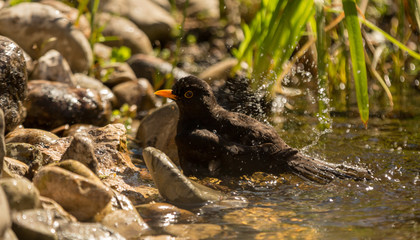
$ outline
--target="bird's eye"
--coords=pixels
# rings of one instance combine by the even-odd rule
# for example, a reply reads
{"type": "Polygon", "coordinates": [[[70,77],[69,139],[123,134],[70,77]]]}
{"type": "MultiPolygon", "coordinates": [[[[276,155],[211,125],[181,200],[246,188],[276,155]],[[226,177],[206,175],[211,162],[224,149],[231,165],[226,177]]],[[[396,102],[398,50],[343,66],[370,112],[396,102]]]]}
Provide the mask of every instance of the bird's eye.
{"type": "Polygon", "coordinates": [[[189,98],[193,97],[193,92],[192,91],[189,91],[185,92],[184,96],[187,98],[189,98]]]}

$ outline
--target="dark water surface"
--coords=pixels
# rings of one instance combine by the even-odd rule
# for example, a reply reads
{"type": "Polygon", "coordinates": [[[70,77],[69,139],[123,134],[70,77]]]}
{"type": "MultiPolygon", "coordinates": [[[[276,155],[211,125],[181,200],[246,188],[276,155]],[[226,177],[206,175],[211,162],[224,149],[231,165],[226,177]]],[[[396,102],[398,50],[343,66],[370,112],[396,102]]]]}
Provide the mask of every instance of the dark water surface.
{"type": "Polygon", "coordinates": [[[284,179],[276,176],[261,176],[242,180],[247,187],[238,187],[235,193],[247,197],[250,203],[248,207],[240,209],[217,210],[203,213],[204,222],[220,225],[225,230],[214,238],[231,239],[420,239],[420,233],[420,119],[412,118],[407,120],[389,119],[371,119],[367,131],[358,119],[334,118],[332,129],[322,134],[316,130],[316,118],[287,116],[291,119],[284,124],[279,132],[289,145],[303,149],[307,154],[338,163],[344,162],[365,166],[373,172],[374,180],[363,182],[357,182],[349,180],[337,180],[327,185],[317,185],[311,183],[284,179]]]}

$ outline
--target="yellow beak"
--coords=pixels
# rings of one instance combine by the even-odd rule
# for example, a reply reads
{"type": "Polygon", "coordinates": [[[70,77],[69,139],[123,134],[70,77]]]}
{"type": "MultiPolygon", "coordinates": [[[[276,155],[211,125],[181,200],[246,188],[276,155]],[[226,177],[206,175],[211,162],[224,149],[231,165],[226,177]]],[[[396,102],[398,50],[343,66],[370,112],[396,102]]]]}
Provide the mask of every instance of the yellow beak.
{"type": "Polygon", "coordinates": [[[166,89],[164,90],[160,90],[155,92],[154,94],[160,96],[169,98],[175,100],[177,99],[177,96],[173,94],[172,95],[172,90],[170,89],[166,89]]]}

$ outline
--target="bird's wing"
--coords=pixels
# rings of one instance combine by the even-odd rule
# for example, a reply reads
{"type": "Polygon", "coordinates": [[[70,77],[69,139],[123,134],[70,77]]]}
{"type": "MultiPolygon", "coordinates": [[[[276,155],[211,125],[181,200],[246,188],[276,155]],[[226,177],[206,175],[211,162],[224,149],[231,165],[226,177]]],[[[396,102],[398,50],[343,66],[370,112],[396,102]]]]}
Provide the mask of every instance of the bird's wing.
{"type": "Polygon", "coordinates": [[[250,145],[246,145],[227,139],[215,132],[210,131],[206,129],[196,129],[189,132],[185,132],[177,135],[176,141],[181,154],[181,158],[189,159],[188,162],[193,162],[197,163],[200,161],[207,166],[202,166],[211,171],[216,171],[218,167],[222,167],[224,171],[228,171],[231,167],[233,172],[237,168],[241,168],[242,174],[251,173],[257,171],[265,171],[264,166],[280,167],[286,164],[286,159],[291,156],[297,153],[297,150],[289,147],[283,148],[277,144],[273,143],[266,143],[250,145]]]}
{"type": "Polygon", "coordinates": [[[228,112],[226,111],[221,114],[219,121],[221,128],[220,134],[231,141],[239,142],[247,146],[264,144],[265,143],[272,143],[277,145],[283,149],[289,148],[286,143],[282,140],[274,128],[246,115],[239,113],[228,112]]]}

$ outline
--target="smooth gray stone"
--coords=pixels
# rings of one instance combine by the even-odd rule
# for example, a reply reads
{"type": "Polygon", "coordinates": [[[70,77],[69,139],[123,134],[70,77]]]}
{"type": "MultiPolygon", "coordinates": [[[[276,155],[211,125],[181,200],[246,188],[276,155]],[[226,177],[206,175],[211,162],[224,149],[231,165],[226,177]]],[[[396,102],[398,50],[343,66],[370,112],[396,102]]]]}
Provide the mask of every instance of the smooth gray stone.
{"type": "Polygon", "coordinates": [[[223,200],[222,199],[226,196],[220,192],[199,184],[191,180],[184,175],[182,173],[172,161],[164,153],[157,149],[152,147],[148,147],[143,150],[143,155],[146,165],[149,170],[158,189],[160,194],[169,202],[178,206],[199,206],[210,202],[223,200]]]}

